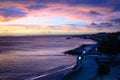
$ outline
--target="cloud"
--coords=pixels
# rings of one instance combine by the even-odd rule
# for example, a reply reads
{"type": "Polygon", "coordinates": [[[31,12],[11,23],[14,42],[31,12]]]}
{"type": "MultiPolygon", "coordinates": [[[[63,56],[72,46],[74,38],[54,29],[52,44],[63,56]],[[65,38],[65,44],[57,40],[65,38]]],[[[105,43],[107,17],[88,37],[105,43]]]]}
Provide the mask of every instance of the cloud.
{"type": "Polygon", "coordinates": [[[91,23],[91,25],[96,26],[98,24],[94,23],[91,23]]]}
{"type": "Polygon", "coordinates": [[[117,3],[113,9],[113,12],[120,11],[120,3],[118,5],[117,3]]]}
{"type": "Polygon", "coordinates": [[[114,26],[112,25],[114,24],[107,22],[102,23],[104,22],[98,24],[96,23],[92,23],[90,24],[92,28],[93,27],[100,27],[98,28],[106,27],[106,28],[114,26]]]}
{"type": "Polygon", "coordinates": [[[110,23],[105,22],[107,23],[100,23],[100,26],[108,27],[112,27],[114,25],[110,23]]]}
{"type": "Polygon", "coordinates": [[[11,19],[12,18],[24,17],[27,13],[18,8],[0,8],[0,16],[1,16],[3,21],[6,21],[11,19]]]}
{"type": "Polygon", "coordinates": [[[86,26],[82,26],[74,24],[63,24],[65,25],[60,25],[50,26],[48,27],[52,29],[51,30],[60,32],[65,33],[72,33],[70,34],[74,33],[73,34],[75,33],[79,34],[80,33],[87,33],[88,31],[88,34],[91,30],[93,33],[97,30],[94,28],[88,27],[86,26]]]}
{"type": "MultiPolygon", "coordinates": [[[[44,16],[45,18],[48,14],[48,16],[53,15],[57,15],[67,18],[71,20],[79,20],[83,21],[90,22],[97,20],[99,19],[97,18],[102,16],[101,14],[105,13],[105,12],[107,13],[111,10],[107,7],[103,7],[104,4],[102,3],[106,3],[109,1],[105,0],[93,0],[95,1],[89,0],[84,0],[86,1],[78,0],[56,0],[58,1],[54,0],[1,0],[0,2],[1,2],[0,4],[2,8],[7,8],[11,7],[18,8],[24,10],[24,12],[28,12],[27,16],[34,16],[39,17],[44,16]],[[5,4],[10,4],[8,5],[3,5],[5,4]],[[95,18],[94,18],[95,16],[99,16],[95,18]]],[[[21,15],[22,15],[20,11],[18,14],[21,15]]]]}
{"type": "Polygon", "coordinates": [[[41,9],[48,8],[48,6],[43,4],[35,4],[37,5],[33,5],[26,7],[29,9],[34,9],[32,10],[36,9],[34,10],[41,9]]]}
{"type": "Polygon", "coordinates": [[[83,0],[85,1],[81,0],[68,0],[70,1],[66,0],[56,0],[58,1],[54,0],[35,0],[35,2],[40,3],[46,3],[44,4],[49,3],[57,3],[71,5],[100,5],[106,3],[107,3],[108,0],[83,0]]]}
{"type": "Polygon", "coordinates": [[[110,22],[104,22],[100,23],[92,23],[89,25],[88,26],[89,28],[93,28],[97,30],[95,31],[102,32],[114,32],[119,30],[120,28],[120,26],[118,25],[116,25],[110,22]]]}
{"type": "Polygon", "coordinates": [[[2,0],[0,1],[2,5],[3,4],[8,3],[6,4],[10,3],[9,6],[18,6],[16,7],[20,6],[19,7],[21,6],[19,5],[26,6],[30,7],[34,9],[35,8],[36,10],[37,7],[44,8],[44,5],[49,4],[62,4],[64,5],[77,6],[79,5],[84,6],[82,5],[86,6],[102,7],[105,8],[103,7],[112,8],[115,10],[119,10],[119,4],[120,4],[119,0],[113,0],[115,1],[111,0],[83,0],[85,1],[81,0],[68,0],[70,1],[66,0],[56,0],[58,1],[54,0],[2,0]]]}
{"type": "Polygon", "coordinates": [[[119,23],[120,25],[120,18],[116,18],[116,19],[109,20],[114,23],[119,23]]]}
{"type": "Polygon", "coordinates": [[[90,11],[90,14],[93,15],[103,15],[101,13],[94,11],[90,11]]]}
{"type": "Polygon", "coordinates": [[[60,27],[65,27],[67,27],[64,29],[68,30],[72,30],[72,28],[75,32],[75,29],[82,30],[82,27],[80,26],[84,26],[84,31],[92,30],[94,30],[90,28],[96,28],[96,29],[101,31],[106,28],[106,29],[109,27],[113,27],[117,29],[120,22],[119,19],[120,15],[120,1],[118,0],[83,0],[85,1],[81,0],[44,0],[0,0],[0,21],[7,21],[5,22],[14,21],[10,23],[14,23],[14,22],[19,24],[20,23],[24,24],[27,23],[40,25],[44,22],[46,24],[47,24],[51,23],[55,25],[59,23],[59,27],[54,27],[55,31],[57,28],[57,32],[60,27]],[[83,25],[82,23],[87,23],[83,25]],[[66,24],[63,22],[66,21],[66,24]],[[16,19],[18,19],[18,23],[17,21],[16,19]],[[67,28],[71,27],[70,28],[70,29],[67,28]],[[76,24],[74,23],[77,22],[76,24]],[[62,25],[64,24],[64,26],[62,25]],[[79,22],[81,23],[78,23],[79,22]],[[91,25],[88,25],[89,24],[91,25]],[[86,30],[87,29],[89,30],[86,30]]]}
{"type": "Polygon", "coordinates": [[[21,17],[26,15],[26,12],[22,11],[21,9],[15,8],[0,8],[0,15],[4,16],[5,17],[21,17]]]}

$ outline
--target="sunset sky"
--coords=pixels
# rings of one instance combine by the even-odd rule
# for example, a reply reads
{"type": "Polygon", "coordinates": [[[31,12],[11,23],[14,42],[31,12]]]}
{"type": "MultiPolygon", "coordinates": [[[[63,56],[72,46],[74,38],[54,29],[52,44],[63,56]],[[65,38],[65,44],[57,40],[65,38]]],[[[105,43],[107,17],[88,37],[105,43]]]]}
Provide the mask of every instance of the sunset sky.
{"type": "Polygon", "coordinates": [[[0,0],[0,34],[1,36],[8,35],[37,35],[56,34],[80,34],[87,33],[106,32],[111,32],[120,31],[120,0],[0,0]]]}

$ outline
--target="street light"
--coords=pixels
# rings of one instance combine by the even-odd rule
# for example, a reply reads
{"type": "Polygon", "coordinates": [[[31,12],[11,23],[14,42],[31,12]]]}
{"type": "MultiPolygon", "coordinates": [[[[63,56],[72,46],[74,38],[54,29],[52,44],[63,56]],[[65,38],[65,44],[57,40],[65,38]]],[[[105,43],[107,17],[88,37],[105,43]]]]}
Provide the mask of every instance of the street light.
{"type": "Polygon", "coordinates": [[[87,53],[85,52],[87,51],[83,51],[83,54],[87,53]]]}
{"type": "Polygon", "coordinates": [[[78,59],[81,60],[81,56],[79,56],[78,59]]]}

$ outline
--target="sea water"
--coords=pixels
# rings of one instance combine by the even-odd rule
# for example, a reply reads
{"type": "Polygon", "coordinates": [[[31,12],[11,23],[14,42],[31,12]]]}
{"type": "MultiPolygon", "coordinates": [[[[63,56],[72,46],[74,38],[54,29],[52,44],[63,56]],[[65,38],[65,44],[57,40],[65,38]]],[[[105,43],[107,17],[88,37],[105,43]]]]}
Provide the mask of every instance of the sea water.
{"type": "Polygon", "coordinates": [[[46,73],[46,72],[50,72],[54,70],[58,70],[75,64],[76,62],[76,58],[75,56],[65,55],[64,52],[65,51],[76,48],[77,47],[83,44],[91,44],[95,42],[91,40],[79,39],[81,38],[75,39],[67,39],[66,40],[67,36],[23,36],[21,37],[0,37],[0,80],[22,80],[23,78],[27,78],[42,75],[46,73]]]}

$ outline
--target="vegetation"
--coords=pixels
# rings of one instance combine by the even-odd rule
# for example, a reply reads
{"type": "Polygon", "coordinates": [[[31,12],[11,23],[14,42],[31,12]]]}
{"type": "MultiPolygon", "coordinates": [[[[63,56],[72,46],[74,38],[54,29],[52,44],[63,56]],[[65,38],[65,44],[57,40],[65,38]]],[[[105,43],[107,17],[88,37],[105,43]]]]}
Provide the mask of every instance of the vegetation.
{"type": "Polygon", "coordinates": [[[98,47],[97,48],[99,52],[107,54],[116,55],[120,53],[120,39],[118,37],[120,34],[120,32],[116,32],[118,33],[113,33],[108,35],[100,40],[98,43],[98,47]]]}
{"type": "Polygon", "coordinates": [[[99,64],[97,71],[97,75],[105,75],[109,74],[110,70],[110,68],[105,64],[99,64]]]}

